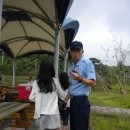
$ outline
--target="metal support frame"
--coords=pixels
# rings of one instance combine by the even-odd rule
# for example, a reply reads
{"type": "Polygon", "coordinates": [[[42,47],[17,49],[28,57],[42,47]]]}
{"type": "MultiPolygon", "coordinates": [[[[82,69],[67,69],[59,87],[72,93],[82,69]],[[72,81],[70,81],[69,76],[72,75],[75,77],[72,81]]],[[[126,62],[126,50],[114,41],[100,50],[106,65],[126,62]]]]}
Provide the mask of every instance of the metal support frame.
{"type": "Polygon", "coordinates": [[[68,71],[67,70],[67,63],[69,51],[68,49],[65,54],[64,61],[64,72],[68,71]]]}
{"type": "Polygon", "coordinates": [[[16,61],[17,60],[13,59],[13,77],[12,82],[12,86],[15,87],[16,83],[16,61]]]}
{"type": "Polygon", "coordinates": [[[54,55],[54,63],[55,73],[55,77],[59,78],[58,77],[58,73],[59,61],[59,51],[60,37],[60,28],[57,28],[55,32],[55,42],[54,55]]]}
{"type": "MultiPolygon", "coordinates": [[[[1,27],[2,15],[2,10],[3,4],[3,0],[0,0],[0,33],[1,35],[1,27]]],[[[0,37],[1,37],[2,36],[0,36],[0,37]]]]}

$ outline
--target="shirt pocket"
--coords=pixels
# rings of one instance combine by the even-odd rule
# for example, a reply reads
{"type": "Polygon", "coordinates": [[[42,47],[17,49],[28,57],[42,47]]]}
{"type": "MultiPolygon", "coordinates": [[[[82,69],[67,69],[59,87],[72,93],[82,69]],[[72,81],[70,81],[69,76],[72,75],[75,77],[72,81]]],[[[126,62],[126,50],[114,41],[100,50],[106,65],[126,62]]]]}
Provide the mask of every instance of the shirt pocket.
{"type": "Polygon", "coordinates": [[[77,67],[77,69],[76,69],[78,73],[79,73],[82,78],[86,78],[84,69],[81,65],[81,67],[77,67]]]}

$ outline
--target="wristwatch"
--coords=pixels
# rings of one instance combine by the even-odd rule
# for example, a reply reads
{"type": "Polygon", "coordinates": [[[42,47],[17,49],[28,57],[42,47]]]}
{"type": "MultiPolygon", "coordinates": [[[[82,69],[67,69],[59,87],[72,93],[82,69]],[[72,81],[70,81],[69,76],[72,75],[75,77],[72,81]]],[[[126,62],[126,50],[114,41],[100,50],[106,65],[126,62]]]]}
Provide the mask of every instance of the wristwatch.
{"type": "Polygon", "coordinates": [[[77,82],[81,83],[82,82],[82,78],[77,82]]]}

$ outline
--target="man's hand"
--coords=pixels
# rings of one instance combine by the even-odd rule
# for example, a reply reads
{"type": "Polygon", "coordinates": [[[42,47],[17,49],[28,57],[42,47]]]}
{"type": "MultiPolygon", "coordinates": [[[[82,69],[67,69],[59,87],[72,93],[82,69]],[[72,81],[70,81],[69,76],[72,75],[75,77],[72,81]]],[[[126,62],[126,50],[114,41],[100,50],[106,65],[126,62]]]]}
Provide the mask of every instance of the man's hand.
{"type": "Polygon", "coordinates": [[[86,79],[82,78],[78,72],[72,72],[72,77],[74,80],[78,80],[78,81],[83,83],[89,86],[94,87],[96,86],[96,84],[95,80],[90,79],[86,79]]]}
{"type": "Polygon", "coordinates": [[[75,81],[76,80],[80,81],[81,79],[81,77],[79,73],[77,72],[72,72],[72,77],[75,81]]]}

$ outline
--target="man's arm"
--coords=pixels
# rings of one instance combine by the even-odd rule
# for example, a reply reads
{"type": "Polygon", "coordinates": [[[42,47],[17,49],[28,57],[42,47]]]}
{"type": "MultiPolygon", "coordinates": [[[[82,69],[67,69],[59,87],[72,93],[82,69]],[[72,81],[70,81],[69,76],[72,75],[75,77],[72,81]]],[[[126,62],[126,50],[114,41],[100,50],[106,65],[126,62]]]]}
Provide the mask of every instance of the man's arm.
{"type": "Polygon", "coordinates": [[[94,87],[96,86],[96,84],[95,80],[91,79],[88,79],[80,78],[80,81],[85,84],[89,86],[94,87]]]}
{"type": "Polygon", "coordinates": [[[73,71],[72,76],[72,78],[75,80],[79,80],[77,81],[85,84],[91,87],[95,87],[96,85],[96,84],[95,80],[91,79],[85,79],[81,77],[79,73],[74,73],[73,71]]]}

